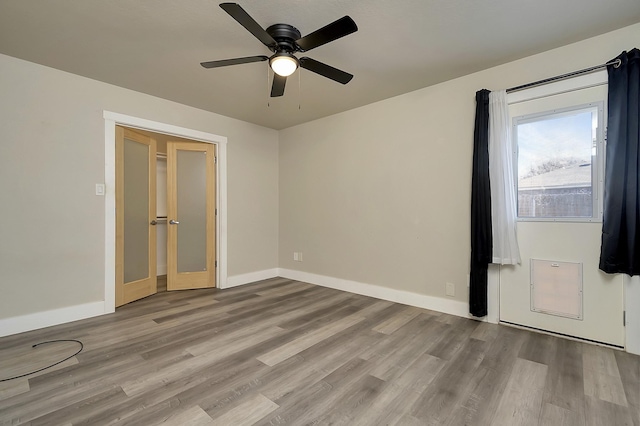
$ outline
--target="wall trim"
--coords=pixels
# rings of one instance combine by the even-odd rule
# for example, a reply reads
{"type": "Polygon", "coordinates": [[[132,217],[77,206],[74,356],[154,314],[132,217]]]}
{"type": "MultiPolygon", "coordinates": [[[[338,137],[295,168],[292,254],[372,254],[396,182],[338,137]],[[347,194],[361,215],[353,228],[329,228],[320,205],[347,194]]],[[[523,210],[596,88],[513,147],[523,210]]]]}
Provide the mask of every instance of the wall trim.
{"type": "Polygon", "coordinates": [[[224,288],[229,288],[251,283],[258,281],[274,278],[279,276],[279,269],[277,268],[270,269],[241,274],[228,277],[226,285],[224,288]]]}
{"type": "Polygon", "coordinates": [[[630,353],[640,355],[640,309],[637,308],[640,306],[640,276],[631,277],[623,274],[624,290],[624,307],[626,314],[625,341],[625,350],[630,353]]]}
{"type": "Polygon", "coordinates": [[[498,324],[500,320],[500,277],[501,267],[497,264],[489,264],[488,267],[487,300],[488,308],[487,316],[485,318],[488,323],[498,324]]]}
{"type": "Polygon", "coordinates": [[[0,319],[0,337],[2,337],[25,332],[79,320],[106,314],[104,301],[90,303],[30,314],[0,319]]]}
{"type": "Polygon", "coordinates": [[[483,320],[478,318],[473,317],[469,314],[468,303],[431,296],[364,283],[305,272],[280,268],[279,273],[280,277],[286,278],[331,288],[372,297],[380,299],[403,304],[436,311],[470,319],[483,320]]]}
{"type": "Polygon", "coordinates": [[[103,115],[105,126],[105,272],[104,313],[110,313],[115,311],[115,126],[119,125],[151,131],[217,145],[217,188],[216,192],[218,213],[216,224],[216,231],[217,237],[216,252],[218,264],[216,282],[218,288],[225,288],[227,281],[227,137],[141,118],[104,110],[103,115]]]}

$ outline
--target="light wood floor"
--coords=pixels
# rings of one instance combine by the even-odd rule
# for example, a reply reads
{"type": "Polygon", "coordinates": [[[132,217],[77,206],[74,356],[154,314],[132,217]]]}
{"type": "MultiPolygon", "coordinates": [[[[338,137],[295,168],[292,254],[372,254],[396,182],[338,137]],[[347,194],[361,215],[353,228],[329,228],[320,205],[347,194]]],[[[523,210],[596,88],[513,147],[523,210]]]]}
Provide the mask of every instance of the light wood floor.
{"type": "Polygon", "coordinates": [[[65,424],[182,425],[268,425],[291,424],[398,425],[640,425],[640,358],[623,352],[507,327],[488,324],[284,279],[275,279],[227,290],[202,290],[161,293],[118,309],[117,313],[0,339],[0,378],[31,371],[75,352],[77,343],[56,343],[32,349],[31,344],[50,339],[79,339],[85,344],[84,352],[63,364],[29,378],[0,383],[0,424],[61,425],[65,424]]]}

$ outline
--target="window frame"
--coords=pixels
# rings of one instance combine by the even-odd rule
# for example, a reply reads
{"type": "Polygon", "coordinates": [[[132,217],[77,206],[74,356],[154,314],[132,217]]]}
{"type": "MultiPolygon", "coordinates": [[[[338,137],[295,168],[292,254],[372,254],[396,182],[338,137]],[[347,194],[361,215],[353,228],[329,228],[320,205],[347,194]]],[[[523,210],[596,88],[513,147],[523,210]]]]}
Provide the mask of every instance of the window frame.
{"type": "Polygon", "coordinates": [[[569,115],[581,110],[597,109],[596,148],[595,163],[591,166],[592,198],[592,217],[519,217],[518,203],[515,210],[518,212],[517,221],[522,222],[574,222],[579,223],[602,222],[603,212],[604,172],[606,139],[605,120],[605,100],[586,103],[513,117],[512,124],[513,162],[515,194],[517,201],[519,188],[518,177],[518,154],[519,150],[517,125],[538,121],[544,117],[569,115]]]}

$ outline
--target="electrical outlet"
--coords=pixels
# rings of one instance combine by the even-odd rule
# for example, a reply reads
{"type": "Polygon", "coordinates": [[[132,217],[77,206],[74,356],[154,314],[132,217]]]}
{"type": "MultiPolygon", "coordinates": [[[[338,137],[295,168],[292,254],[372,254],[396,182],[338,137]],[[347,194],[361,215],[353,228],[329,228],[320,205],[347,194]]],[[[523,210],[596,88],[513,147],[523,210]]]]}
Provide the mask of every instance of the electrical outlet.
{"type": "Polygon", "coordinates": [[[105,184],[96,184],[95,187],[95,194],[99,196],[104,196],[105,194],[105,184]]]}
{"type": "Polygon", "coordinates": [[[299,260],[299,256],[298,252],[294,252],[293,255],[293,259],[294,261],[298,261],[299,260]]]}
{"type": "Polygon", "coordinates": [[[303,260],[303,254],[302,252],[298,252],[298,261],[302,262],[303,260]]]}
{"type": "Polygon", "coordinates": [[[446,283],[446,295],[449,296],[454,297],[455,295],[455,285],[452,283],[446,283]]]}

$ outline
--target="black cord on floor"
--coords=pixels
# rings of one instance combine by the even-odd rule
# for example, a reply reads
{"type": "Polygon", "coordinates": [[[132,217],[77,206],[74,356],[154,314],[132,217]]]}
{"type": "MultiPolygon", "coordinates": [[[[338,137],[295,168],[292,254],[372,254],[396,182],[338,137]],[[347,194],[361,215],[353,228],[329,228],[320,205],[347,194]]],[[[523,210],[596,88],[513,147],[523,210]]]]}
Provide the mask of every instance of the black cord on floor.
{"type": "Polygon", "coordinates": [[[33,345],[32,348],[45,344],[51,343],[64,342],[75,342],[80,345],[80,349],[72,355],[69,356],[60,361],[40,369],[24,374],[4,379],[0,379],[0,382],[4,382],[28,376],[45,370],[62,363],[76,356],[83,350],[84,346],[82,342],[78,340],[72,339],[61,339],[59,340],[54,340],[41,342],[33,345]]]}

